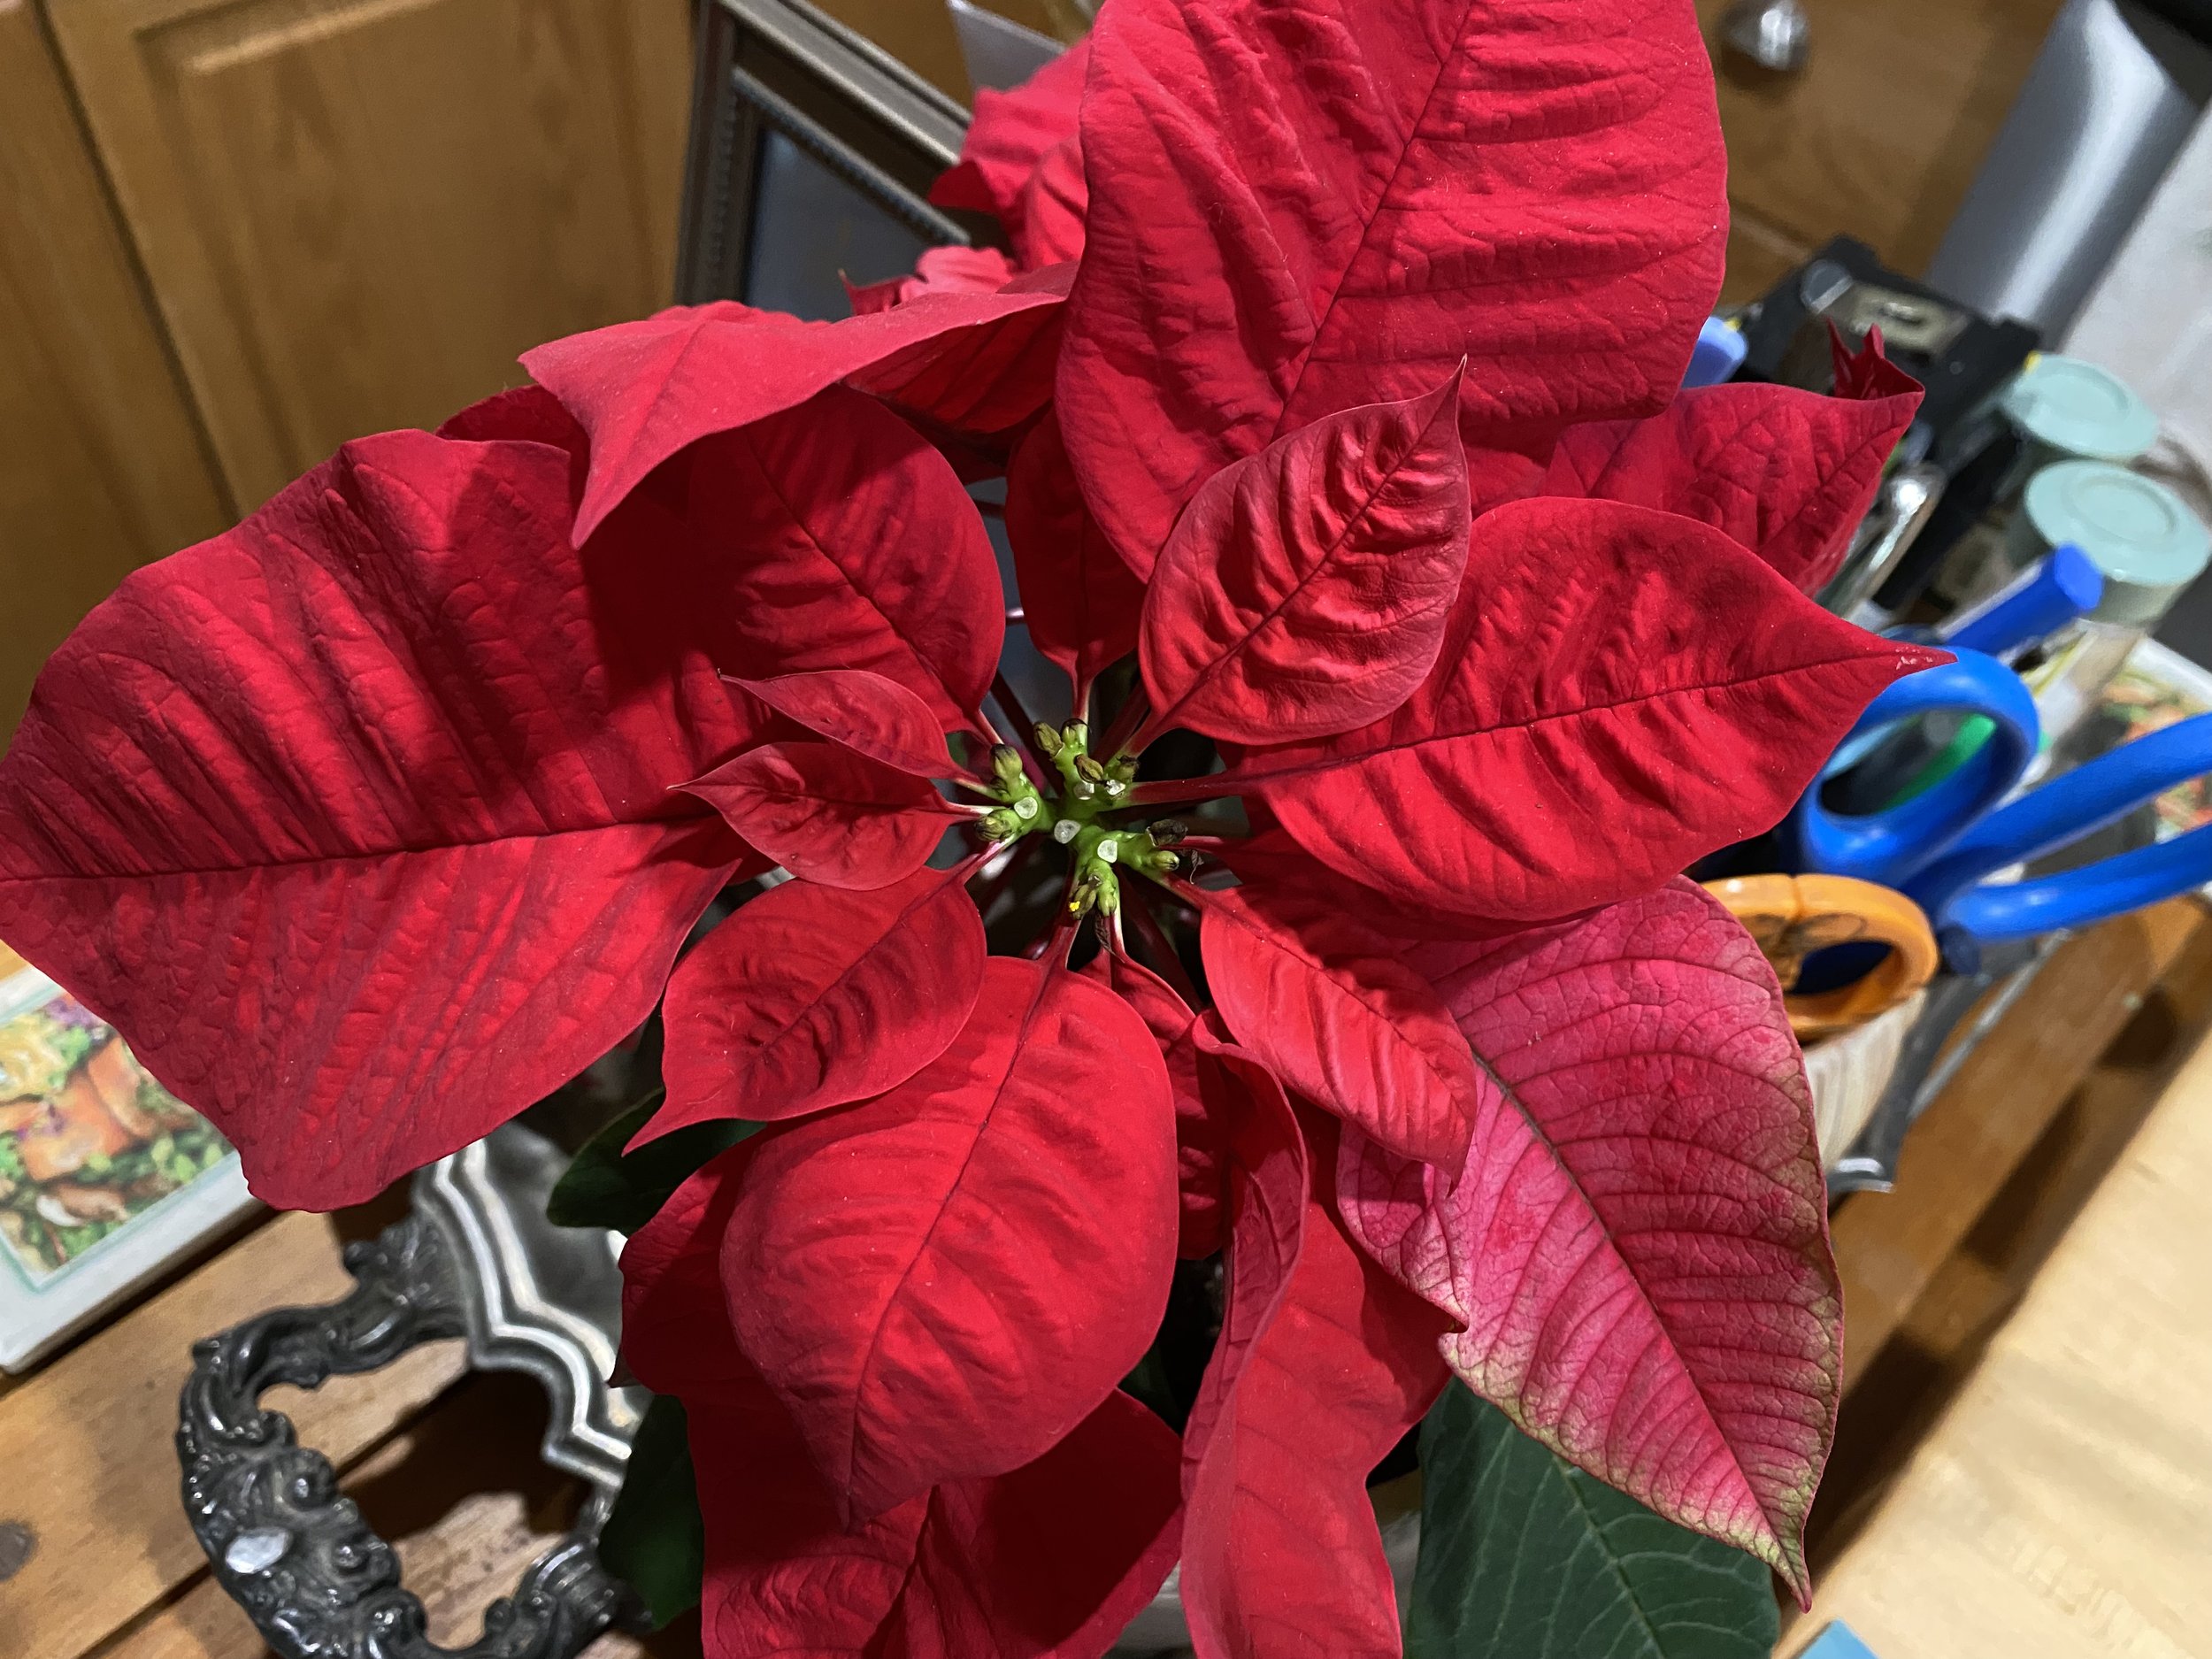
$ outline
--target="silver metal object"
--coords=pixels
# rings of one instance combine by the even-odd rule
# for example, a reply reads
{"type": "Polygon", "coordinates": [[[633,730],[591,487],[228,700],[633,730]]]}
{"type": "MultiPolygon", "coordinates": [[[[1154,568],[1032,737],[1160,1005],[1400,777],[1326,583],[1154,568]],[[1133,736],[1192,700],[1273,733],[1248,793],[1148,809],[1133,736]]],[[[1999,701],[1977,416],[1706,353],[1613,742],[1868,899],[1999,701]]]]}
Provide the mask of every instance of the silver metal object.
{"type": "Polygon", "coordinates": [[[2055,932],[2001,959],[1995,971],[1943,977],[1931,987],[1921,1016],[1905,1041],[1888,1086],[1850,1151],[1830,1165],[1826,1184],[1832,1199],[1854,1191],[1889,1192],[1893,1188],[1897,1164],[1907,1133],[1955,1076],[1971,1053],[2020,999],[2069,934],[2055,932]],[[1939,1064],[1937,1057],[1947,1039],[1991,986],[2001,984],[1962,1038],[1939,1064]]]}
{"type": "Polygon", "coordinates": [[[396,1556],[339,1491],[333,1466],[317,1451],[299,1446],[290,1420],[257,1406],[259,1394],[280,1383],[314,1387],[331,1376],[378,1370],[423,1341],[465,1337],[472,1368],[524,1371],[544,1385],[552,1406],[542,1450],[547,1462],[590,1482],[592,1494],[571,1534],[526,1571],[514,1596],[488,1609],[483,1639],[461,1652],[469,1659],[569,1659],[614,1621],[627,1593],[600,1567],[593,1544],[617,1488],[644,1399],[640,1391],[609,1387],[620,1289],[611,1235],[555,1228],[544,1217],[545,1200],[568,1155],[522,1125],[511,1125],[416,1177],[414,1212],[372,1242],[349,1246],[344,1260],[357,1282],[349,1295],[326,1307],[275,1309],[194,1347],[194,1370],[181,1394],[177,1439],[188,1517],[217,1577],[280,1659],[449,1659],[449,1652],[427,1640],[421,1602],[402,1588],[396,1556]]]}
{"type": "Polygon", "coordinates": [[[946,0],[971,83],[975,89],[1005,89],[1018,85],[1065,50],[1061,41],[1030,29],[970,0],[946,0]]]}
{"type": "Polygon", "coordinates": [[[1818,603],[1838,615],[1848,618],[1874,593],[1904,556],[1934,512],[1945,483],[1945,474],[1935,465],[1924,463],[1898,468],[1883,484],[1874,504],[1856,533],[1843,564],[1818,595],[1818,603]]]}
{"type": "Polygon", "coordinates": [[[1809,20],[1801,0],[1735,0],[1722,18],[1721,33],[1724,42],[1763,70],[1793,74],[1801,70],[1809,53],[1809,20]]]}
{"type": "MultiPolygon", "coordinates": [[[[678,303],[745,297],[779,309],[804,310],[780,288],[763,292],[755,251],[807,238],[834,242],[837,234],[880,239],[886,219],[902,245],[881,252],[898,270],[851,270],[856,281],[902,273],[923,246],[971,242],[970,228],[926,201],[932,181],[956,160],[969,116],[964,108],[876,45],[800,0],[702,0],[677,270],[678,303]],[[856,211],[841,213],[840,191],[856,211]]],[[[833,248],[824,276],[832,290],[840,260],[833,248]]]]}
{"type": "Polygon", "coordinates": [[[1972,323],[1971,313],[1929,297],[1870,283],[1854,281],[1829,313],[1853,342],[1863,341],[1874,328],[1880,328],[1887,349],[1939,357],[1972,323]]]}
{"type": "Polygon", "coordinates": [[[541,1449],[547,1463],[590,1481],[611,1495],[621,1485],[632,1441],[650,1397],[643,1388],[605,1386],[617,1368],[621,1285],[618,1265],[619,1233],[554,1226],[545,1217],[546,1198],[570,1162],[571,1152],[528,1128],[514,1124],[422,1171],[415,1180],[414,1206],[453,1244],[463,1270],[471,1365],[475,1369],[520,1371],[543,1385],[552,1407],[541,1449]]]}
{"type": "Polygon", "coordinates": [[[1989,316],[2017,317],[2057,339],[2073,320],[2212,97],[2212,50],[2131,0],[2070,0],[2052,26],[2016,103],[1928,268],[1928,284],[1989,316]]]}

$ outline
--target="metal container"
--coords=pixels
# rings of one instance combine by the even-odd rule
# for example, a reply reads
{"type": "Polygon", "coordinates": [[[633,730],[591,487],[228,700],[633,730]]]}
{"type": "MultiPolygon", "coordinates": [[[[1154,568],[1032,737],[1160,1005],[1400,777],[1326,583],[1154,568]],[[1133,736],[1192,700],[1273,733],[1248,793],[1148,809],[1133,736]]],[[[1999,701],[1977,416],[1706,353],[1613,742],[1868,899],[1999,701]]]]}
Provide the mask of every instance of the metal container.
{"type": "Polygon", "coordinates": [[[2078,726],[2132,650],[2212,562],[2212,534],[2173,490],[2123,467],[2100,461],[2069,461],[2044,468],[2032,480],[2007,534],[2006,564],[2014,571],[2024,568],[2061,544],[2072,543],[2092,560],[2104,578],[2104,598],[2040,665],[2027,672],[2048,746],[2056,747],[2078,726]]]}

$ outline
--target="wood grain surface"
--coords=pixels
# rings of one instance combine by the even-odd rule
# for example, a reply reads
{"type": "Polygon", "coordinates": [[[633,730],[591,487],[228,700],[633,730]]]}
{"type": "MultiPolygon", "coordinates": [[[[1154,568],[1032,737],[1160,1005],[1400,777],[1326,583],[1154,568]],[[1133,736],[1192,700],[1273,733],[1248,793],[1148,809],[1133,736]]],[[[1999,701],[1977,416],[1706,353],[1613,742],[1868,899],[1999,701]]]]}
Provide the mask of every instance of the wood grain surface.
{"type": "Polygon", "coordinates": [[[1839,1207],[1832,1227],[1845,1290],[1847,1389],[1856,1384],[2083,1077],[2207,919],[2202,904],[2190,896],[2107,924],[2066,944],[2032,984],[2000,1027],[1970,1056],[1948,1089],[1930,1107],[1906,1142],[1893,1193],[1855,1194],[1839,1207]]]}
{"type": "MultiPolygon", "coordinates": [[[[178,1393],[189,1369],[191,1343],[273,1306],[328,1302],[349,1288],[332,1217],[296,1212],[277,1217],[165,1292],[32,1375],[0,1402],[0,1523],[27,1528],[34,1550],[21,1570],[0,1586],[0,1655],[11,1659],[77,1659],[204,1570],[204,1559],[184,1519],[174,1445],[178,1393]]],[[[462,1374],[461,1345],[447,1341],[419,1349],[374,1377],[338,1379],[316,1392],[273,1390],[266,1402],[293,1417],[303,1442],[319,1448],[342,1470],[388,1438],[462,1374]]]]}
{"type": "Polygon", "coordinates": [[[2015,1161],[1998,1190],[1941,1264],[1879,1352],[1860,1372],[1845,1403],[1833,1450],[1808,1528],[1808,1552],[1818,1578],[1863,1527],[1909,1453],[1970,1377],[1979,1358],[2212,1023],[2212,926],[2200,926],[2027,1150],[2015,1161]]]}
{"type": "Polygon", "coordinates": [[[1786,1650],[1794,1652],[1831,1618],[1844,1618],[1879,1655],[2018,1659],[2184,1659],[2212,1653],[2212,1044],[2202,1044],[2074,1224],[1956,1400],[1914,1455],[1860,1536],[1827,1574],[1813,1611],[1795,1627],[1786,1650]]]}
{"type": "Polygon", "coordinates": [[[13,732],[39,666],[87,611],[136,565],[211,534],[228,521],[228,504],[169,357],[35,10],[23,0],[0,0],[0,748],[13,732]]]}
{"type": "MultiPolygon", "coordinates": [[[[1809,5],[1810,50],[1805,67],[1793,76],[1763,73],[1732,53],[1717,53],[1720,111],[1730,150],[1732,197],[1777,230],[1816,246],[1838,231],[1857,235],[1909,275],[1923,271],[2001,126],[2062,0],[1844,0],[1809,5]]],[[[1729,0],[1698,0],[1698,12],[1711,40],[1729,0]]]]}
{"type": "Polygon", "coordinates": [[[668,303],[689,82],[687,0],[49,0],[52,26],[159,307],[240,508],[249,510],[350,436],[394,427],[435,425],[459,406],[522,379],[515,355],[542,340],[649,312],[668,303]]]}

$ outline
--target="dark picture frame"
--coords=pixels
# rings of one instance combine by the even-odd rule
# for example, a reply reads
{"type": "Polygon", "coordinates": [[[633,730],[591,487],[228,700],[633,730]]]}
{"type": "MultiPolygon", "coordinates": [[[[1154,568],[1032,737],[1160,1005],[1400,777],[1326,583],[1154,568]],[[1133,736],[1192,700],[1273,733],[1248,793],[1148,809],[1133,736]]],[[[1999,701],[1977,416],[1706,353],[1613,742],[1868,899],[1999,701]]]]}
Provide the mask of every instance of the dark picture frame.
{"type": "MultiPolygon", "coordinates": [[[[679,304],[739,298],[794,310],[787,291],[793,273],[763,269],[782,253],[768,219],[785,208],[775,195],[815,187],[802,204],[810,234],[844,216],[864,241],[910,242],[910,248],[995,240],[985,222],[936,207],[926,199],[933,180],[957,160],[968,110],[870,42],[801,0],[702,0],[674,298],[679,304]]],[[[859,269],[849,273],[855,281],[879,280],[899,271],[859,269]]],[[[835,281],[837,272],[809,272],[803,280],[835,281]]]]}

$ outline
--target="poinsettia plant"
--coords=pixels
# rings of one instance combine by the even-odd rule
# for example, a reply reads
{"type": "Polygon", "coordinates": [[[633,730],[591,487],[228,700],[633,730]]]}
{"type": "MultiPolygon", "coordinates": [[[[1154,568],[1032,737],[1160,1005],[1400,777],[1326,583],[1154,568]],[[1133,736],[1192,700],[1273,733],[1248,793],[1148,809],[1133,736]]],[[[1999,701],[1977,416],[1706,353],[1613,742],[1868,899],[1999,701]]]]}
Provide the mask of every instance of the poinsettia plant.
{"type": "Polygon", "coordinates": [[[489,1132],[659,1017],[665,1096],[593,1171],[625,1192],[626,1361],[682,1413],[703,1530],[703,1630],[712,1655],[1097,1655],[1176,1565],[1199,1655],[1394,1655],[1401,1628],[1366,1482],[1449,1388],[1431,1492],[1539,1441],[1537,1472],[1484,1496],[1601,1517],[1571,1482],[1595,1480],[1807,1586],[1801,1532],[1836,1415],[1840,1314],[1805,1078],[1773,976],[1742,929],[1678,872],[1776,821],[1874,694],[1934,657],[1853,629],[1814,604],[1918,394],[1870,351],[1832,399],[1763,384],[1675,393],[1718,282],[1726,217],[1714,93],[1689,0],[1111,0],[1092,39],[1016,94],[987,97],[943,200],[998,214],[1012,253],[943,250],[829,325],[710,303],[552,343],[525,357],[534,381],[423,431],[354,442],[230,532],[134,575],[53,658],[0,775],[0,934],[123,1030],[156,1075],[224,1127],[271,1202],[344,1205],[489,1132]],[[1024,710],[1001,662],[1011,630],[1066,673],[1064,705],[1024,710]],[[1015,580],[1010,593],[972,487],[999,479],[1015,580]],[[684,949],[719,895],[745,901],[684,949]]]}

